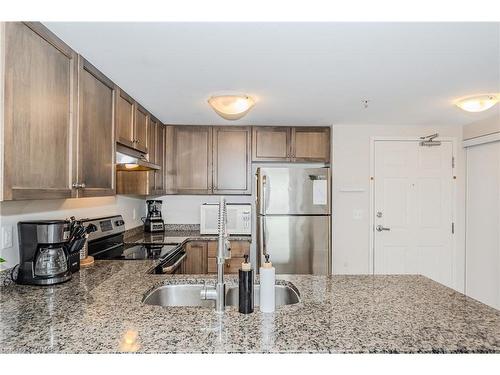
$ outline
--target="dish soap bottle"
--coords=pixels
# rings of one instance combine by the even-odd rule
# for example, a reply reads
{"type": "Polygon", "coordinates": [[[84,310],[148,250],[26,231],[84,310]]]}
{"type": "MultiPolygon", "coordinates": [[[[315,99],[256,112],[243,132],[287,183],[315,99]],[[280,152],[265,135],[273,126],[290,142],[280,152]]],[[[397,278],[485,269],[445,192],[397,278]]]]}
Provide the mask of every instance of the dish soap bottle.
{"type": "Polygon", "coordinates": [[[270,313],[275,311],[275,269],[272,264],[269,260],[269,254],[265,254],[265,262],[260,268],[260,311],[266,313],[270,313]]]}
{"type": "Polygon", "coordinates": [[[245,259],[241,265],[241,269],[239,271],[239,312],[244,314],[248,314],[254,312],[254,294],[253,275],[253,271],[251,267],[251,264],[248,260],[248,255],[244,255],[245,259]]]}

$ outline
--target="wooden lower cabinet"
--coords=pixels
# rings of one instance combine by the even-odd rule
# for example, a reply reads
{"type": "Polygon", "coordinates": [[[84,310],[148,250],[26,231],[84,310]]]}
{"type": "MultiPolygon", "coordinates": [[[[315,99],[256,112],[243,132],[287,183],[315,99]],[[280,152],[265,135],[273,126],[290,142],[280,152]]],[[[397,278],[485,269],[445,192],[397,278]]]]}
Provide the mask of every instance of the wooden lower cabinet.
{"type": "MultiPolygon", "coordinates": [[[[187,254],[186,259],[181,267],[181,274],[206,274],[217,273],[217,266],[216,261],[218,241],[190,241],[185,246],[185,250],[187,254]]],[[[237,274],[241,264],[244,260],[244,256],[250,254],[250,241],[230,241],[231,251],[231,258],[226,260],[224,270],[226,274],[237,274]]]]}
{"type": "MultiPolygon", "coordinates": [[[[224,272],[227,274],[236,274],[240,268],[241,264],[244,260],[244,255],[250,255],[250,241],[230,241],[231,251],[231,258],[226,260],[225,263],[224,272]]],[[[208,244],[208,273],[217,273],[217,258],[216,260],[218,245],[218,241],[210,241],[208,244]]]]}
{"type": "Polygon", "coordinates": [[[185,250],[187,255],[185,260],[182,265],[182,274],[207,274],[207,241],[189,241],[185,246],[185,250]]]}

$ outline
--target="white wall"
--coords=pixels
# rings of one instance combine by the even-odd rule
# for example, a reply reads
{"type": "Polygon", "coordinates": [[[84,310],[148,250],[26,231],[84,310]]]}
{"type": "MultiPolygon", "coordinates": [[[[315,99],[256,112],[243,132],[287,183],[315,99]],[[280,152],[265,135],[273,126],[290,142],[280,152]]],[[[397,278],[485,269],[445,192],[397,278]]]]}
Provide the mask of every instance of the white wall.
{"type": "Polygon", "coordinates": [[[463,139],[470,139],[482,136],[500,132],[500,106],[496,105],[492,110],[494,114],[490,117],[468,124],[463,127],[463,139]]]}
{"type": "MultiPolygon", "coordinates": [[[[219,200],[219,196],[209,195],[169,195],[153,198],[163,200],[162,209],[162,215],[166,224],[200,224],[200,206],[204,203],[217,203],[219,200]]],[[[252,203],[252,196],[237,196],[225,195],[227,203],[252,203]]]]}
{"type": "Polygon", "coordinates": [[[461,146],[462,134],[462,128],[458,126],[391,126],[369,125],[333,125],[333,273],[338,274],[367,274],[371,272],[369,268],[370,210],[370,138],[376,136],[421,136],[438,132],[441,136],[452,137],[456,138],[457,144],[456,166],[457,184],[457,211],[455,216],[456,228],[456,247],[455,280],[454,285],[457,290],[464,290],[464,246],[465,174],[464,151],[461,146]],[[362,192],[340,192],[341,188],[360,188],[362,192]],[[353,219],[354,210],[362,210],[362,219],[353,219]]]}
{"type": "Polygon", "coordinates": [[[140,218],[145,215],[146,211],[145,200],[142,198],[137,198],[121,196],[115,196],[111,197],[56,200],[21,201],[11,202],[0,202],[0,227],[12,227],[13,235],[13,247],[0,250],[0,256],[8,261],[0,265],[1,269],[9,268],[17,264],[19,260],[18,248],[17,225],[18,221],[26,220],[49,219],[63,219],[72,216],[79,218],[105,216],[117,214],[123,215],[126,225],[126,229],[132,228],[142,224],[140,218]]]}
{"type": "Polygon", "coordinates": [[[500,310],[500,141],[471,146],[466,149],[467,159],[467,186],[466,259],[466,294],[478,300],[500,310]]]}

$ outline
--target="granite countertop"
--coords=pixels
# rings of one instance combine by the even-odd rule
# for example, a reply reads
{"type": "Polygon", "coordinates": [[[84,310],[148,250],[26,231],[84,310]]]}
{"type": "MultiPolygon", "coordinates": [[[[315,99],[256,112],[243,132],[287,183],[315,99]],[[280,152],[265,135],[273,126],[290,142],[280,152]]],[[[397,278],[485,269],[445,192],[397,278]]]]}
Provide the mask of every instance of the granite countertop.
{"type": "MultiPolygon", "coordinates": [[[[124,240],[125,244],[134,244],[141,243],[148,244],[171,243],[183,243],[189,241],[207,241],[218,240],[218,235],[214,234],[201,234],[198,226],[185,225],[180,227],[186,229],[179,229],[179,226],[174,227],[177,229],[168,229],[169,227],[163,232],[148,233],[143,231],[141,227],[135,228],[127,233],[124,240]]],[[[228,240],[241,241],[251,241],[251,235],[230,235],[228,240]]]]}
{"type": "MultiPolygon", "coordinates": [[[[493,309],[422,276],[326,276],[284,275],[277,278],[293,283],[300,292],[301,300],[298,304],[279,307],[274,314],[262,314],[258,310],[248,315],[239,314],[236,307],[228,307],[223,315],[218,314],[210,307],[163,307],[142,304],[144,293],[157,285],[182,282],[195,283],[206,281],[213,284],[214,278],[207,275],[196,276],[184,275],[173,276],[144,274],[151,265],[151,261],[97,261],[94,265],[79,272],[67,283],[46,287],[11,285],[0,287],[0,352],[62,352],[69,353],[92,352],[166,352],[349,352],[500,352],[500,311],[493,309]]],[[[228,276],[227,281],[233,285],[237,279],[228,276]]]]}

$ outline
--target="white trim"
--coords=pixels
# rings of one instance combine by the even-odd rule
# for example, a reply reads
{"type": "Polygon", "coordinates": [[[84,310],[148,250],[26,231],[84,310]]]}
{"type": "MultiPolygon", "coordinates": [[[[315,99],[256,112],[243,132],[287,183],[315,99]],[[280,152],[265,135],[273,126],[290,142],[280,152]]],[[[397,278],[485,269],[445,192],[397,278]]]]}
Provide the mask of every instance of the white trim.
{"type": "Polygon", "coordinates": [[[334,275],[334,225],[336,211],[334,208],[335,201],[334,198],[334,184],[335,180],[334,176],[336,171],[334,160],[334,126],[330,125],[330,180],[330,271],[330,275],[334,275]]]}
{"type": "MultiPolygon", "coordinates": [[[[375,244],[374,237],[375,185],[374,186],[375,170],[375,142],[380,141],[406,141],[411,142],[420,141],[419,137],[396,137],[374,136],[370,138],[370,177],[370,231],[369,250],[369,269],[372,275],[375,273],[374,266],[374,248],[375,244]]],[[[452,278],[455,290],[459,290],[457,276],[457,240],[458,234],[456,229],[451,242],[452,250],[452,278]]],[[[457,226],[457,204],[457,180],[453,177],[452,184],[452,196],[451,219],[455,224],[455,230],[457,226]]],[[[452,155],[455,159],[455,164],[452,171],[454,177],[456,177],[456,172],[458,169],[457,150],[457,139],[454,137],[438,137],[435,141],[452,142],[452,155]]]]}
{"type": "Polygon", "coordinates": [[[5,80],[5,51],[6,45],[5,26],[5,22],[0,22],[0,202],[3,201],[4,185],[3,186],[4,170],[4,130],[5,104],[4,100],[5,80]]]}
{"type": "Polygon", "coordinates": [[[463,141],[463,147],[469,147],[487,143],[491,143],[493,142],[500,141],[500,132],[496,132],[498,133],[495,133],[478,137],[466,140],[463,141]]]}
{"type": "Polygon", "coordinates": [[[379,140],[379,137],[370,137],[370,165],[369,188],[369,235],[369,272],[374,275],[374,214],[374,206],[375,202],[374,189],[375,156],[375,141],[379,140]]]}
{"type": "MultiPolygon", "coordinates": [[[[370,140],[377,141],[419,141],[423,140],[418,137],[404,137],[396,136],[398,137],[384,136],[375,136],[370,138],[372,139],[370,140]]],[[[436,141],[441,141],[456,142],[456,138],[454,137],[440,137],[433,139],[436,141]]]]}

